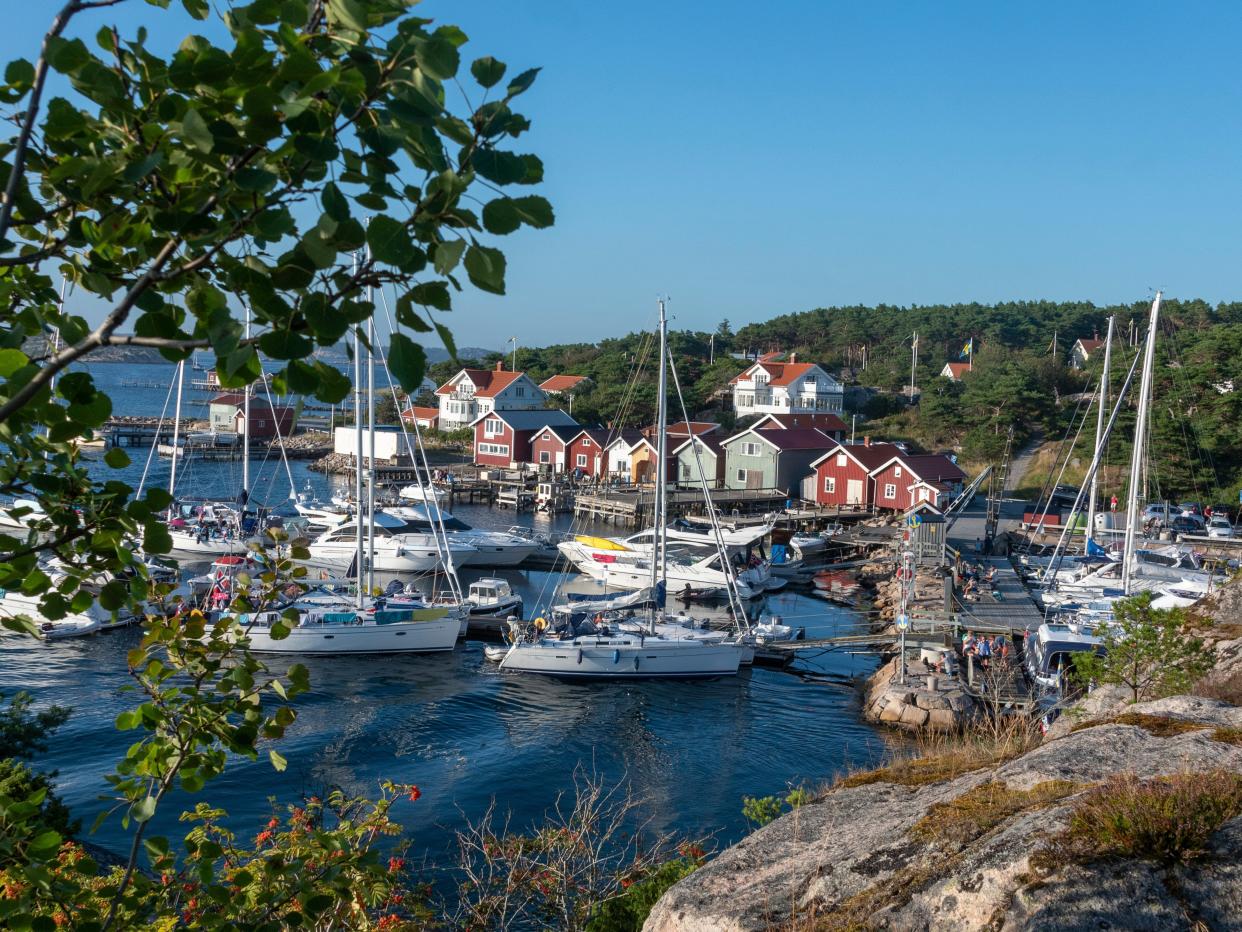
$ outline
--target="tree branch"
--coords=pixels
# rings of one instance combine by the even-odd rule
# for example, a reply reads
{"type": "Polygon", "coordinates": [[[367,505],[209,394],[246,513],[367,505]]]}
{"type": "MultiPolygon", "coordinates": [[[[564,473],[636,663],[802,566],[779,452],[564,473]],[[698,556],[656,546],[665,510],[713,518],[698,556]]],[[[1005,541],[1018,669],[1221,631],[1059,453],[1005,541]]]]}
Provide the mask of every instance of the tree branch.
{"type": "Polygon", "coordinates": [[[49,41],[60,36],[74,14],[84,10],[112,6],[125,0],[69,0],[53,20],[51,28],[45,36],[37,63],[28,106],[19,136],[14,149],[14,160],[0,207],[0,245],[6,239],[10,226],[15,195],[24,170],[26,152],[32,136],[47,75],[47,50],[49,41]]]}

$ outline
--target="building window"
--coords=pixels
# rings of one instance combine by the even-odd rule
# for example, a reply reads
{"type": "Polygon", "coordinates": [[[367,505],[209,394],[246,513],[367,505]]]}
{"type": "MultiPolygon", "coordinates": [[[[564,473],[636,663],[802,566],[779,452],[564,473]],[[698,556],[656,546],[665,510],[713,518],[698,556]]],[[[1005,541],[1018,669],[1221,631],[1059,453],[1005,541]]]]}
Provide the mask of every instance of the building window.
{"type": "Polygon", "coordinates": [[[816,389],[816,375],[808,375],[804,377],[803,382],[805,387],[812,390],[816,389]]]}
{"type": "Polygon", "coordinates": [[[478,446],[478,455],[508,456],[509,452],[509,445],[486,443],[480,443],[478,446]]]}
{"type": "Polygon", "coordinates": [[[539,464],[550,464],[550,452],[545,450],[539,452],[539,464]]]}
{"type": "Polygon", "coordinates": [[[588,464],[587,462],[588,458],[586,454],[578,454],[576,458],[576,463],[578,467],[582,468],[586,468],[588,464]]]}
{"type": "Polygon", "coordinates": [[[741,445],[741,454],[745,456],[756,456],[760,455],[760,444],[755,442],[746,442],[741,445]]]}
{"type": "Polygon", "coordinates": [[[485,436],[495,436],[501,434],[503,430],[501,419],[496,418],[488,418],[484,423],[484,430],[485,436]]]}
{"type": "Polygon", "coordinates": [[[683,463],[681,466],[681,474],[682,480],[688,482],[691,478],[691,470],[689,464],[683,463]]]}
{"type": "Polygon", "coordinates": [[[591,446],[591,442],[590,438],[583,438],[582,444],[584,448],[588,448],[591,446]]]}
{"type": "Polygon", "coordinates": [[[824,488],[825,493],[830,494],[835,494],[835,477],[829,476],[825,477],[824,488]]]}
{"type": "Polygon", "coordinates": [[[737,482],[745,483],[747,479],[747,473],[745,469],[739,468],[737,471],[737,482]]]}
{"type": "Polygon", "coordinates": [[[552,438],[549,432],[545,432],[541,438],[544,441],[548,441],[552,438]]]}
{"type": "Polygon", "coordinates": [[[894,477],[899,479],[902,475],[902,467],[899,465],[894,467],[894,477]]]}
{"type": "Polygon", "coordinates": [[[515,390],[516,397],[524,397],[524,387],[518,386],[515,390]]]}
{"type": "Polygon", "coordinates": [[[896,496],[896,485],[892,483],[885,484],[885,493],[884,497],[887,499],[894,499],[896,496]]]}
{"type": "Polygon", "coordinates": [[[845,467],[847,464],[847,456],[843,453],[839,453],[836,459],[836,463],[838,467],[845,467]]]}

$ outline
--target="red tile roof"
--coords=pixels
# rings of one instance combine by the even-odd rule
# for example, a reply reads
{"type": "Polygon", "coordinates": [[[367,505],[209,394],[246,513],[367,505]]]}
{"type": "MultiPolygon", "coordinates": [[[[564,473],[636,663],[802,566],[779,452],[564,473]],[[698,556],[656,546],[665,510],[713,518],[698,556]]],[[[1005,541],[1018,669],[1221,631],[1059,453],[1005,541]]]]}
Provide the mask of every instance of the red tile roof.
{"type": "Polygon", "coordinates": [[[1085,352],[1089,354],[1104,345],[1104,340],[1096,338],[1090,339],[1080,339],[1077,341],[1081,346],[1085,352]]]}
{"type": "Polygon", "coordinates": [[[730,381],[734,384],[742,380],[751,378],[754,372],[759,368],[763,368],[769,375],[769,384],[773,386],[786,386],[817,366],[810,363],[784,363],[762,362],[752,366],[730,381]]]}
{"type": "Polygon", "coordinates": [[[475,386],[475,397],[494,397],[524,375],[524,373],[506,371],[473,369],[467,368],[460,372],[447,382],[436,390],[436,395],[444,395],[451,394],[454,382],[464,373],[475,386]]]}
{"type": "Polygon", "coordinates": [[[406,409],[403,415],[408,419],[431,420],[439,417],[439,409],[434,407],[414,406],[406,409]]]}
{"type": "Polygon", "coordinates": [[[847,428],[846,423],[837,415],[824,412],[792,413],[768,414],[755,424],[753,428],[761,430],[797,428],[814,428],[828,433],[835,432],[844,432],[847,428]]]}
{"type": "Polygon", "coordinates": [[[948,362],[946,365],[952,374],[952,378],[959,379],[970,369],[969,363],[955,362],[948,362]]]}
{"type": "Polygon", "coordinates": [[[584,376],[558,374],[550,377],[538,386],[544,391],[552,393],[569,391],[588,379],[584,376]]]}

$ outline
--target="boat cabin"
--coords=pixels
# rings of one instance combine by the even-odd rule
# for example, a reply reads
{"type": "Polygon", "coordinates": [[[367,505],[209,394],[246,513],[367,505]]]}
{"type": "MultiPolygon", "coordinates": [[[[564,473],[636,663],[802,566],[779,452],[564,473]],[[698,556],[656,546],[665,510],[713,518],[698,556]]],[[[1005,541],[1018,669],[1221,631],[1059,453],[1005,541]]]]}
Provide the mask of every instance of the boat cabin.
{"type": "Polygon", "coordinates": [[[1085,626],[1054,622],[1041,624],[1037,630],[1026,634],[1024,648],[1024,665],[1028,676],[1038,685],[1051,689],[1060,690],[1064,684],[1064,678],[1071,666],[1073,654],[1086,651],[1103,654],[1102,641],[1085,626]]]}
{"type": "Polygon", "coordinates": [[[483,578],[469,584],[468,599],[480,607],[497,604],[508,601],[512,596],[512,590],[508,580],[497,578],[483,578]]]}

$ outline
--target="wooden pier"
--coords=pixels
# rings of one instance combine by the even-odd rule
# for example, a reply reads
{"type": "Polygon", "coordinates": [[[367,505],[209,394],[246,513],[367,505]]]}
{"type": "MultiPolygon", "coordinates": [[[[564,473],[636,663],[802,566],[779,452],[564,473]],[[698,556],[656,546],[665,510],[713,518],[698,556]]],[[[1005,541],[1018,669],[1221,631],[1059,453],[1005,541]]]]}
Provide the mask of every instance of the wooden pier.
{"type": "MultiPolygon", "coordinates": [[[[650,521],[655,498],[654,487],[631,490],[612,490],[580,491],[576,496],[574,511],[576,517],[637,527],[650,521]]],[[[718,489],[711,491],[712,502],[722,519],[783,511],[788,497],[782,490],[740,490],[718,489]]],[[[700,514],[705,510],[701,491],[672,491],[667,492],[667,506],[670,517],[685,514],[700,514]]]]}

